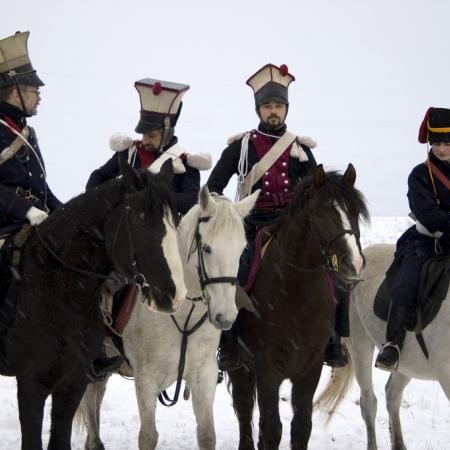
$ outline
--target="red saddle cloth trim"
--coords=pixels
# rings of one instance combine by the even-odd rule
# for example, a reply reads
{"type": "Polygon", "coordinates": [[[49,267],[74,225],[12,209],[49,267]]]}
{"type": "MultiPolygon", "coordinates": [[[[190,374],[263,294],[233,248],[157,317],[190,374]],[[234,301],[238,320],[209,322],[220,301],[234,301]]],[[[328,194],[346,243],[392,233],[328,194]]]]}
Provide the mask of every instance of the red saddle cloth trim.
{"type": "Polygon", "coordinates": [[[248,276],[246,285],[243,287],[244,291],[249,292],[252,288],[260,268],[262,259],[261,244],[263,235],[265,234],[272,235],[268,232],[269,226],[260,229],[257,233],[255,239],[255,253],[248,276]]]}
{"type": "Polygon", "coordinates": [[[119,309],[116,316],[114,318],[114,329],[120,334],[122,333],[130,318],[135,306],[139,289],[137,285],[128,285],[122,295],[122,301],[119,309]]]}

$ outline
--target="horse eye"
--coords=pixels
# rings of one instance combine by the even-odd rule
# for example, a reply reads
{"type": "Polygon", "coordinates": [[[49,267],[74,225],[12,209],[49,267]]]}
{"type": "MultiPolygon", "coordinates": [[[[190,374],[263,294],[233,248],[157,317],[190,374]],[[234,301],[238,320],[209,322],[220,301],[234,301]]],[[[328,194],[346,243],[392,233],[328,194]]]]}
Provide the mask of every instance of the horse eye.
{"type": "Polygon", "coordinates": [[[204,246],[203,244],[203,249],[202,247],[204,253],[211,254],[212,250],[211,247],[205,244],[204,246]]]}

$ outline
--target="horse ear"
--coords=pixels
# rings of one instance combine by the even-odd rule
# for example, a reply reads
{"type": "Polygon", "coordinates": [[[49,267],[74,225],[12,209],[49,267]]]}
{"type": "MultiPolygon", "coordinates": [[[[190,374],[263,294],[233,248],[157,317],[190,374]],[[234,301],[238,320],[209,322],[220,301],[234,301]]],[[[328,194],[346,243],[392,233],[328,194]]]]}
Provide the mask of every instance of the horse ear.
{"type": "Polygon", "coordinates": [[[120,171],[123,177],[124,183],[127,188],[133,190],[139,190],[143,188],[143,184],[138,174],[125,159],[119,157],[119,163],[120,171]]]}
{"type": "Polygon", "coordinates": [[[314,186],[317,188],[321,187],[325,182],[326,180],[326,174],[323,168],[323,164],[319,164],[321,165],[318,165],[314,172],[313,178],[314,182],[314,186]]]}
{"type": "Polygon", "coordinates": [[[217,206],[217,204],[210,194],[207,185],[205,185],[200,189],[198,198],[199,200],[199,204],[202,211],[214,211],[217,206]]]}
{"type": "Polygon", "coordinates": [[[347,168],[343,176],[343,181],[350,186],[354,186],[356,179],[356,171],[354,166],[352,165],[354,164],[349,163],[347,168]]]}
{"type": "Polygon", "coordinates": [[[170,183],[172,182],[174,174],[173,167],[172,159],[169,159],[165,161],[161,167],[160,172],[161,175],[170,183]]]}
{"type": "Polygon", "coordinates": [[[242,218],[246,217],[254,206],[256,202],[261,191],[261,189],[257,189],[254,193],[249,196],[248,196],[236,204],[236,209],[239,214],[242,218]]]}

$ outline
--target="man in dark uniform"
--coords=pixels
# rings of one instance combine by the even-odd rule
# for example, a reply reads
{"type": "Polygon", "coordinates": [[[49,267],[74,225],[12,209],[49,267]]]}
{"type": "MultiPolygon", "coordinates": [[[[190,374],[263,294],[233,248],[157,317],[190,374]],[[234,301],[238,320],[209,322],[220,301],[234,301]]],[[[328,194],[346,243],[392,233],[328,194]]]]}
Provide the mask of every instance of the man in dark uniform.
{"type": "MultiPolygon", "coordinates": [[[[135,86],[139,94],[141,104],[140,119],[134,131],[143,135],[142,139],[134,140],[124,135],[118,134],[113,135],[110,140],[111,149],[116,152],[106,163],[90,175],[86,188],[88,190],[92,189],[106,181],[120,175],[120,163],[119,158],[138,169],[147,169],[154,173],[158,173],[162,165],[168,158],[172,160],[175,175],[172,183],[178,212],[185,215],[197,201],[200,188],[200,170],[208,170],[211,166],[211,157],[207,154],[188,154],[181,148],[175,135],[175,126],[179,117],[182,105],[181,100],[185,92],[190,88],[186,85],[147,78],[136,82],[135,86]]],[[[100,379],[110,372],[121,366],[123,362],[122,355],[108,358],[103,350],[93,364],[93,369],[90,375],[92,379],[100,379]]],[[[118,311],[125,308],[127,302],[131,302],[136,293],[132,286],[127,286],[115,295],[113,310],[113,316],[120,315],[118,311]]],[[[121,317],[120,322],[124,325],[128,319],[121,317]]],[[[118,324],[116,320],[116,329],[118,324]]]]}
{"type": "Polygon", "coordinates": [[[27,118],[36,115],[38,106],[40,102],[40,87],[44,85],[31,64],[28,54],[27,43],[30,32],[18,33],[14,35],[0,40],[0,236],[5,236],[19,230],[23,224],[28,222],[34,225],[41,223],[49,214],[61,204],[47,185],[45,167],[34,129],[27,125],[27,118]]]}
{"type": "MultiPolygon", "coordinates": [[[[277,222],[291,200],[295,184],[305,177],[312,175],[317,165],[311,150],[317,145],[312,139],[298,136],[288,131],[285,122],[289,106],[288,97],[288,87],[295,78],[290,74],[286,65],[276,66],[268,63],[246,81],[254,92],[256,112],[260,120],[258,128],[232,137],[213,170],[207,182],[210,191],[221,194],[233,175],[238,175],[238,196],[242,198],[261,188],[261,192],[254,209],[245,219],[245,224],[249,250],[243,256],[239,273],[240,285],[245,285],[253,252],[253,242],[257,231],[264,226],[277,222]],[[268,163],[259,163],[264,157],[268,163]],[[260,166],[257,170],[257,162],[260,166]]],[[[239,352],[237,342],[237,330],[234,326],[231,330],[222,333],[219,355],[219,369],[229,371],[239,368],[239,352]]],[[[346,358],[342,351],[339,336],[332,340],[334,354],[330,357],[328,363],[335,365],[335,360],[345,358],[344,362],[336,365],[346,364],[346,358]]]]}
{"type": "Polygon", "coordinates": [[[111,148],[117,152],[101,167],[93,172],[88,181],[86,188],[88,190],[120,174],[119,158],[129,162],[134,168],[147,168],[153,172],[158,172],[163,163],[168,159],[172,159],[174,168],[173,190],[175,194],[178,212],[183,215],[196,203],[200,186],[200,175],[199,170],[208,170],[211,166],[211,156],[206,154],[189,155],[181,148],[175,135],[175,128],[182,106],[181,99],[185,92],[189,89],[188,85],[162,81],[147,78],[134,83],[140,96],[141,106],[140,119],[135,131],[143,135],[141,140],[134,140],[122,135],[113,135],[110,142],[111,148]]]}
{"type": "Polygon", "coordinates": [[[412,214],[417,222],[398,239],[394,263],[399,265],[399,273],[391,288],[392,303],[389,311],[386,334],[386,341],[376,359],[376,367],[392,372],[397,370],[401,350],[406,332],[406,325],[409,314],[415,307],[421,276],[422,267],[426,261],[439,255],[450,255],[450,110],[442,108],[429,108],[421,125],[419,133],[419,142],[432,144],[428,152],[427,161],[416,166],[408,176],[408,199],[412,214]]]}

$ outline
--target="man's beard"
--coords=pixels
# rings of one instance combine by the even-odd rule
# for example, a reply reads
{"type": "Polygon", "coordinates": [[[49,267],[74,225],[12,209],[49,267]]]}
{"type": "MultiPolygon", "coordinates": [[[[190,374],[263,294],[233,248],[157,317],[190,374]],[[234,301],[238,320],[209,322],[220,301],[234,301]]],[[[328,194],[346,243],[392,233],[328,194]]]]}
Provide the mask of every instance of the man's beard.
{"type": "Polygon", "coordinates": [[[267,127],[273,130],[275,130],[279,129],[282,125],[283,123],[280,117],[274,114],[272,114],[267,118],[265,123],[267,127]],[[275,121],[271,119],[273,119],[278,119],[275,121]]]}

